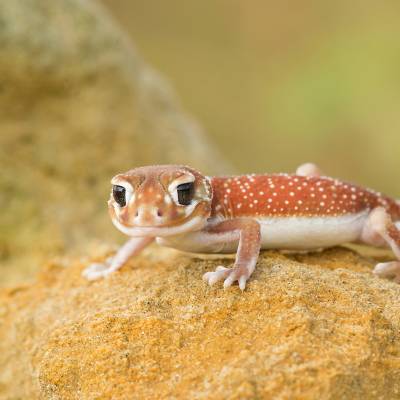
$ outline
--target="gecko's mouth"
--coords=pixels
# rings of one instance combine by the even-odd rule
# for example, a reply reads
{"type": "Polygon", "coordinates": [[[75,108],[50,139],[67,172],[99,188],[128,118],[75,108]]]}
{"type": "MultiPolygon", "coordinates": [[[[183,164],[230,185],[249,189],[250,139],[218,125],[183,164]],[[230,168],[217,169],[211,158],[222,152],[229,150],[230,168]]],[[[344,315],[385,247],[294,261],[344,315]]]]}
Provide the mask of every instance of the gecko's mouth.
{"type": "Polygon", "coordinates": [[[130,224],[120,221],[112,208],[110,210],[111,218],[114,225],[122,232],[130,236],[169,236],[199,229],[203,227],[207,221],[208,217],[208,212],[205,211],[205,208],[200,202],[190,215],[178,220],[168,221],[158,224],[148,224],[144,225],[140,224],[130,224]]]}
{"type": "Polygon", "coordinates": [[[112,221],[115,226],[122,232],[129,236],[145,237],[148,236],[156,237],[177,235],[188,231],[199,230],[205,226],[207,219],[200,216],[197,216],[189,218],[184,222],[179,224],[172,225],[154,226],[127,226],[120,223],[117,219],[113,218],[112,221]]]}

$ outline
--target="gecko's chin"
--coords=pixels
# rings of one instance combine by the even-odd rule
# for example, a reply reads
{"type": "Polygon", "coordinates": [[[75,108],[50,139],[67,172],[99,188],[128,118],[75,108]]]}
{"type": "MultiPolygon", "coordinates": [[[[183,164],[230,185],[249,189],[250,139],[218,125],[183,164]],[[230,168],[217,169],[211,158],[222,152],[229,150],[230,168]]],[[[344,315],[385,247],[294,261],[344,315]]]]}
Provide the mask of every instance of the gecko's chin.
{"type": "Polygon", "coordinates": [[[199,216],[194,216],[194,217],[186,219],[180,222],[172,224],[148,225],[143,226],[137,225],[129,225],[123,224],[119,221],[113,217],[112,221],[116,228],[126,235],[135,237],[143,237],[145,236],[158,237],[176,235],[190,231],[201,230],[207,222],[207,218],[203,218],[199,216]]]}

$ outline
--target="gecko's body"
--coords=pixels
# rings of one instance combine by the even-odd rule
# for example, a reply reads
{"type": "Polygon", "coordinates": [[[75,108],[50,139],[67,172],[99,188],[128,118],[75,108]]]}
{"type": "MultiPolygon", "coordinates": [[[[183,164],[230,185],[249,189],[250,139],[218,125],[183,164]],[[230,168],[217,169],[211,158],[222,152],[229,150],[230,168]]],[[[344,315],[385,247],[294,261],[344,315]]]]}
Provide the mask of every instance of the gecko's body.
{"type": "MultiPolygon", "coordinates": [[[[112,273],[154,239],[160,244],[188,252],[209,253],[237,253],[235,265],[231,268],[218,267],[216,271],[205,274],[204,278],[210,285],[224,278],[225,288],[237,280],[242,290],[255,267],[260,249],[312,250],[352,242],[361,242],[377,246],[390,246],[400,260],[400,203],[379,193],[331,178],[321,176],[317,168],[311,164],[305,164],[298,169],[296,174],[248,175],[228,177],[206,177],[191,168],[179,166],[164,166],[142,167],[117,176],[112,180],[113,190],[109,204],[110,214],[115,225],[123,232],[133,237],[107,265],[92,264],[84,273],[90,280],[112,273]]],[[[398,281],[400,276],[400,261],[378,264],[374,271],[379,275],[395,277],[398,281]]]]}

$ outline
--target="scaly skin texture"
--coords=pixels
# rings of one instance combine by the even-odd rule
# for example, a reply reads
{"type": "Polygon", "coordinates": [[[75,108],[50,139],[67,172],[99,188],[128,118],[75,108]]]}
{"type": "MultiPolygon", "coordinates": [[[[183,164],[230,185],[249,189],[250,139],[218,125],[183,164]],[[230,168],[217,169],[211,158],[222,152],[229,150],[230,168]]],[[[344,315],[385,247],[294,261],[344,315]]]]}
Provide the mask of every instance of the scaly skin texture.
{"type": "Polygon", "coordinates": [[[279,216],[283,217],[304,216],[310,217],[315,216],[337,216],[357,213],[380,206],[384,207],[395,220],[400,220],[400,207],[394,200],[373,191],[326,177],[317,177],[280,174],[278,175],[249,175],[233,177],[217,177],[211,179],[213,190],[212,216],[223,215],[224,218],[251,217],[274,217],[279,216]]]}
{"type": "Polygon", "coordinates": [[[207,272],[203,279],[211,285],[222,279],[226,288],[236,281],[242,291],[255,268],[260,248],[299,249],[304,250],[331,246],[350,241],[361,242],[380,247],[391,247],[398,260],[377,265],[374,271],[377,275],[400,281],[400,203],[382,194],[331,178],[322,176],[315,164],[303,164],[294,174],[248,175],[228,177],[206,177],[194,169],[184,166],[170,165],[141,167],[116,176],[112,180],[113,187],[109,203],[109,212],[114,225],[124,233],[132,237],[117,253],[104,264],[92,264],[82,273],[89,279],[97,279],[113,273],[155,239],[160,244],[191,252],[211,253],[236,252],[236,259],[232,268],[218,267],[215,272],[207,272]]]}

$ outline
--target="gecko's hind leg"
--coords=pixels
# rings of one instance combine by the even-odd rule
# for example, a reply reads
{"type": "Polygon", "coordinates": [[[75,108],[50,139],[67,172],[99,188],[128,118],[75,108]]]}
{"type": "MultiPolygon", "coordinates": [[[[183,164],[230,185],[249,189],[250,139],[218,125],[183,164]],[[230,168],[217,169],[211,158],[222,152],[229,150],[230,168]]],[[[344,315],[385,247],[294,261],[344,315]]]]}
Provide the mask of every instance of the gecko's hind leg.
{"type": "Polygon", "coordinates": [[[321,176],[322,174],[321,170],[319,168],[316,164],[310,163],[306,163],[299,166],[296,171],[296,175],[304,176],[317,177],[321,176]]]}
{"type": "Polygon", "coordinates": [[[381,247],[386,245],[392,249],[398,261],[380,263],[375,266],[373,273],[380,277],[391,279],[400,284],[400,230],[397,223],[393,222],[392,218],[383,207],[377,207],[370,214],[362,234],[362,241],[368,244],[381,247]]]}

